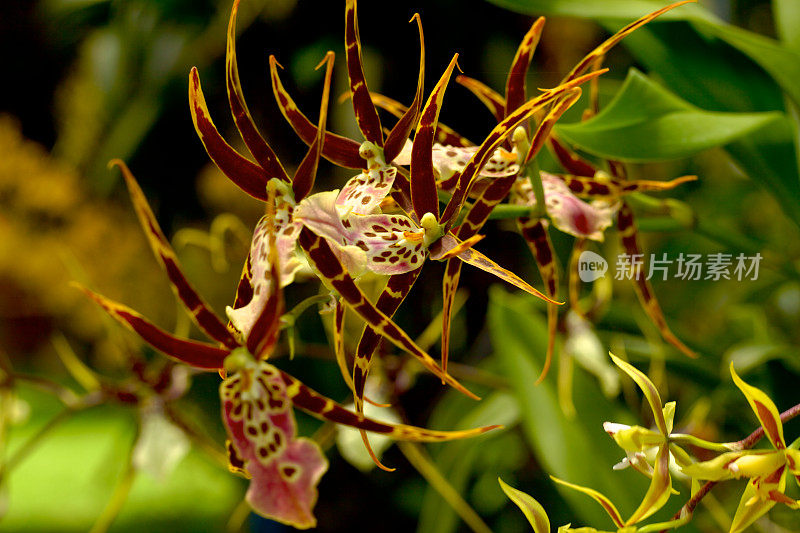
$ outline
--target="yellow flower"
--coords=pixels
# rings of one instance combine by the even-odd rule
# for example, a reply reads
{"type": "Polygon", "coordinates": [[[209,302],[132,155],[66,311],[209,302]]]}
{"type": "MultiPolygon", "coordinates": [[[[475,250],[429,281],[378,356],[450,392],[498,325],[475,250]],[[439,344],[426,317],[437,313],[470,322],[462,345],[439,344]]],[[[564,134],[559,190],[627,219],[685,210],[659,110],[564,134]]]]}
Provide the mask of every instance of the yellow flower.
{"type": "Polygon", "coordinates": [[[734,533],[742,531],[767,512],[777,503],[782,503],[793,509],[800,509],[800,503],[784,495],[787,473],[793,474],[800,484],[800,451],[786,447],[782,424],[777,407],[763,391],[746,383],[736,374],[732,363],[730,369],[734,382],[748,400],[774,450],[745,450],[725,453],[711,460],[683,467],[683,472],[697,479],[713,481],[719,481],[744,477],[748,478],[748,483],[735,514],[729,533],[734,533]]]}

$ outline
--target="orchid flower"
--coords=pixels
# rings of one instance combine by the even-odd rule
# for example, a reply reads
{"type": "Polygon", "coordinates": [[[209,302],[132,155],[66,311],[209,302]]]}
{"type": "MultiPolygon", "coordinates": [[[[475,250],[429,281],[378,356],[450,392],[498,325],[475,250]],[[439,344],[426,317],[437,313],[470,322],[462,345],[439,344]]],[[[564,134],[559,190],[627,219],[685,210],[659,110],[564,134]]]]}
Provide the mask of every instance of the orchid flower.
{"type": "MultiPolygon", "coordinates": [[[[457,60],[456,54],[425,104],[421,105],[424,57],[420,58],[420,73],[415,101],[400,115],[400,119],[385,139],[371,94],[368,90],[361,63],[356,1],[347,0],[345,19],[345,40],[352,99],[357,122],[366,141],[359,146],[358,154],[365,161],[354,165],[352,144],[333,137],[328,151],[323,147],[323,155],[343,166],[367,167],[341,190],[313,195],[298,204],[295,216],[303,225],[298,241],[309,257],[309,262],[326,284],[337,292],[367,323],[355,357],[353,379],[357,409],[361,410],[364,384],[379,332],[391,340],[396,329],[389,320],[411,287],[426,256],[441,260],[457,258],[490,272],[516,286],[545,299],[551,300],[513,274],[503,269],[472,248],[479,236],[462,239],[450,230],[478,176],[509,133],[534,114],[603,72],[599,71],[575,78],[542,94],[521,106],[500,123],[474,151],[453,186],[453,194],[444,211],[440,213],[433,159],[434,138],[445,90],[457,60]],[[366,270],[391,275],[387,287],[373,307],[351,280],[366,270]],[[414,126],[417,130],[411,148],[410,178],[390,165],[397,158],[414,126]],[[378,209],[391,193],[402,211],[397,213],[385,213],[378,209]]],[[[318,131],[297,108],[280,81],[275,59],[271,58],[273,89],[282,112],[300,137],[307,142],[318,131]]],[[[445,354],[440,372],[447,383],[445,354]]],[[[408,350],[408,342],[395,338],[397,344],[408,350]]],[[[410,351],[422,361],[425,355],[410,351]]],[[[420,30],[421,52],[425,46],[420,30]]],[[[445,279],[446,292],[451,287],[445,279]]]]}
{"type": "Polygon", "coordinates": [[[788,475],[792,475],[800,485],[800,452],[797,448],[799,441],[788,447],[784,439],[783,427],[778,410],[773,401],[761,390],[744,382],[737,374],[732,362],[729,368],[734,382],[746,398],[774,449],[770,450],[743,450],[724,453],[714,459],[689,465],[683,467],[683,472],[695,479],[714,481],[719,481],[744,477],[749,479],[731,524],[730,533],[743,531],[756,520],[765,514],[777,503],[782,503],[793,509],[800,509],[800,501],[793,500],[784,494],[788,475]]]}
{"type": "MultiPolygon", "coordinates": [[[[688,515],[671,521],[640,526],[636,525],[642,518],[637,520],[631,519],[623,521],[619,512],[611,501],[604,495],[592,489],[565,482],[551,476],[553,481],[588,495],[600,504],[607,512],[617,528],[615,533],[649,533],[678,527],[686,523],[690,517],[688,515]]],[[[511,501],[519,507],[528,520],[534,533],[550,533],[550,520],[545,510],[537,500],[528,494],[510,486],[498,478],[501,488],[511,501]]],[[[558,533],[611,533],[613,532],[588,527],[572,528],[571,523],[558,527],[558,533]]]]}
{"type": "MultiPolygon", "coordinates": [[[[327,68],[318,124],[314,125],[300,112],[282,86],[277,75],[277,61],[270,57],[273,85],[281,109],[310,148],[294,175],[290,178],[267,143],[259,133],[247,109],[239,80],[235,48],[235,29],[238,0],[233,5],[228,29],[226,65],[229,102],[235,123],[256,163],[239,154],[224,141],[211,120],[202,92],[197,71],[193,69],[190,78],[190,105],[196,129],[210,157],[231,180],[250,195],[268,202],[267,209],[276,212],[269,222],[264,219],[258,224],[233,306],[227,310],[233,341],[242,342],[249,337],[273,290],[269,284],[280,278],[282,287],[291,282],[295,273],[306,264],[306,257],[298,255],[301,244],[311,261],[310,265],[330,288],[336,291],[370,326],[370,356],[381,334],[417,358],[425,367],[447,383],[473,398],[478,398],[448,375],[390,319],[397,306],[386,305],[386,298],[380,298],[375,306],[361,292],[348,270],[363,272],[361,256],[349,261],[358,251],[359,239],[342,245],[336,240],[332,250],[327,240],[315,247],[316,236],[303,226],[303,218],[295,215],[295,207],[300,203],[307,207],[332,199],[332,195],[323,193],[311,199],[306,197],[312,189],[319,159],[322,155],[344,166],[363,167],[359,143],[325,131],[333,55],[332,51],[326,56],[327,68]],[[266,245],[266,236],[276,232],[278,259],[270,256],[272,248],[266,245]],[[282,266],[281,277],[267,275],[273,260],[282,266]],[[274,189],[281,193],[266,197],[267,183],[278,182],[274,189]]],[[[392,130],[385,142],[374,108],[371,115],[362,102],[370,97],[359,88],[365,84],[361,67],[355,2],[350,1],[346,10],[346,38],[348,67],[359,125],[379,152],[385,155],[399,152],[417,119],[419,105],[408,112],[392,130]]],[[[421,53],[420,72],[416,102],[421,103],[423,78],[424,57],[421,53]]],[[[408,274],[395,280],[409,289],[417,274],[408,274]]],[[[380,256],[388,266],[392,261],[380,255],[389,243],[384,240],[372,265],[378,265],[380,256]]],[[[348,195],[357,185],[357,177],[341,191],[348,195]]],[[[367,212],[375,206],[362,204],[354,207],[357,212],[367,212]]],[[[336,303],[336,318],[344,318],[341,301],[336,303]]],[[[395,169],[378,170],[378,174],[386,172],[390,188],[393,176],[388,175],[395,169]]],[[[344,354],[337,349],[337,358],[344,369],[344,354]]],[[[419,17],[415,17],[420,30],[421,52],[424,45],[419,17]]],[[[374,195],[379,202],[389,191],[374,195]]],[[[348,202],[343,199],[337,209],[346,208],[348,202]]],[[[381,239],[367,241],[377,246],[381,239]]]]}
{"type": "Polygon", "coordinates": [[[300,224],[294,220],[293,213],[296,202],[302,200],[313,187],[323,145],[334,56],[333,52],[328,52],[317,68],[327,64],[320,110],[319,126],[308,151],[292,177],[288,175],[274,152],[258,131],[246,104],[239,77],[235,43],[236,21],[240,0],[234,0],[227,30],[226,65],[226,80],[229,104],[237,129],[256,162],[254,163],[237,152],[223,139],[211,119],[202,90],[197,69],[193,68],[190,75],[189,92],[190,108],[195,128],[210,157],[225,175],[245,192],[258,199],[267,201],[267,183],[273,179],[277,184],[272,208],[275,212],[271,222],[275,228],[267,227],[266,217],[262,218],[257,225],[239,286],[239,297],[232,307],[226,310],[229,320],[229,326],[239,340],[245,338],[263,307],[270,289],[268,285],[272,279],[265,274],[271,261],[265,237],[274,231],[277,236],[277,251],[282,271],[279,279],[283,288],[289,285],[300,270],[307,267],[296,245],[300,224]]]}
{"type": "Polygon", "coordinates": [[[640,505],[630,518],[629,523],[635,523],[648,517],[662,507],[667,501],[672,490],[669,470],[670,454],[673,450],[685,463],[689,461],[685,453],[672,443],[671,434],[674,422],[675,402],[671,402],[664,406],[656,387],[646,375],[628,363],[611,354],[610,355],[614,363],[635,381],[644,394],[652,411],[657,429],[656,431],[639,426],[629,426],[622,424],[607,422],[603,425],[604,429],[627,454],[623,461],[613,468],[618,469],[632,466],[652,479],[646,495],[640,505]],[[645,459],[644,451],[657,447],[656,458],[652,469],[645,459]]]}
{"type": "Polygon", "coordinates": [[[292,407],[297,407],[321,419],[385,435],[397,440],[438,441],[475,436],[498,426],[490,426],[463,431],[447,432],[376,421],[350,411],[267,362],[278,341],[283,303],[280,279],[281,269],[274,224],[277,186],[268,186],[265,242],[268,247],[269,264],[264,274],[269,280],[265,302],[246,338],[241,340],[235,338],[194,289],[182,272],[175,255],[161,230],[136,181],[122,162],[116,162],[122,170],[140,221],[148,236],[153,251],[167,273],[177,296],[198,324],[218,344],[212,344],[178,338],[157,327],[132,309],[85,289],[86,293],[115,319],[138,334],[142,339],[169,357],[199,369],[216,370],[227,375],[220,387],[223,419],[230,439],[227,446],[232,469],[242,472],[251,479],[246,498],[256,513],[301,528],[314,527],[313,509],[317,496],[316,486],[327,467],[327,461],[316,443],[298,435],[292,407]]]}
{"type": "MultiPolygon", "coordinates": [[[[493,154],[493,170],[499,169],[500,175],[489,185],[484,184],[476,200],[467,213],[456,237],[466,241],[476,235],[488,218],[493,208],[506,197],[513,188],[517,190],[516,203],[536,207],[535,197],[541,197],[556,227],[576,236],[602,239],[602,230],[611,225],[611,218],[618,208],[617,198],[604,197],[593,206],[580,201],[563,185],[526,168],[544,144],[551,143],[552,129],[558,119],[580,96],[580,89],[576,87],[549,104],[550,109],[541,121],[529,145],[525,129],[514,131],[519,171],[516,176],[508,171],[512,169],[502,148],[493,154]],[[537,187],[548,191],[535,192],[537,187]],[[530,171],[535,173],[533,177],[527,176],[530,171]]],[[[463,76],[458,76],[457,81],[475,93],[501,124],[526,104],[525,78],[544,25],[544,18],[540,17],[533,24],[519,46],[508,74],[504,97],[479,81],[463,76]]],[[[536,260],[550,300],[555,299],[558,286],[558,274],[545,220],[541,216],[522,218],[517,222],[536,260]]],[[[466,148],[470,143],[446,126],[439,125],[435,136],[444,146],[435,150],[439,185],[446,191],[454,184],[447,176],[458,177],[458,171],[465,172],[464,157],[473,148],[466,148]]],[[[691,0],[672,4],[647,15],[626,26],[584,57],[561,82],[561,87],[576,79],[627,35],[664,13],[691,0]]],[[[443,324],[442,359],[444,367],[449,346],[449,330],[453,298],[458,285],[461,265],[459,261],[449,260],[443,285],[445,317],[443,324]]],[[[549,337],[546,361],[540,380],[547,374],[554,349],[558,308],[552,301],[548,306],[548,325],[549,337]]],[[[397,115],[408,111],[391,99],[378,95],[377,102],[385,109],[397,115]]],[[[660,309],[649,304],[645,306],[651,316],[660,316],[660,309]]],[[[678,346],[686,348],[670,333],[664,337],[678,346]]],[[[655,321],[663,332],[668,330],[663,318],[655,321]]]]}

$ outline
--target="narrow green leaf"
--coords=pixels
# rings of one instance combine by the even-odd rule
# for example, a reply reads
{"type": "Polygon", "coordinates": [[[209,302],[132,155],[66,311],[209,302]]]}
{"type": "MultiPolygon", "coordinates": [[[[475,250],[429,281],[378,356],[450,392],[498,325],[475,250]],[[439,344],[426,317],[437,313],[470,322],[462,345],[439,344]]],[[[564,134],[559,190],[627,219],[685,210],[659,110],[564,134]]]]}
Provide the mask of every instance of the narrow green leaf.
{"type": "MultiPolygon", "coordinates": [[[[454,391],[449,391],[437,407],[431,418],[431,425],[437,427],[441,424],[453,424],[448,427],[465,428],[491,420],[490,424],[502,424],[508,429],[518,423],[520,414],[519,408],[513,396],[505,392],[497,392],[487,395],[478,403],[454,391]]],[[[453,488],[462,494],[466,494],[471,477],[476,473],[479,457],[487,454],[497,439],[502,433],[498,432],[494,437],[490,434],[479,439],[466,439],[447,443],[439,449],[431,445],[437,468],[453,488]]],[[[431,486],[427,489],[419,516],[417,533],[451,533],[458,530],[460,520],[456,513],[431,486]]]]}
{"type": "MultiPolygon", "coordinates": [[[[532,299],[508,294],[497,286],[490,290],[489,325],[496,357],[500,360],[520,407],[523,430],[534,455],[545,471],[559,478],[595,489],[607,495],[619,508],[623,516],[633,512],[646,490],[646,479],[633,472],[615,472],[610,468],[620,460],[620,451],[611,439],[601,437],[602,423],[608,419],[625,423],[632,422],[631,416],[617,411],[612,403],[606,400],[594,378],[581,371],[576,371],[574,388],[582,393],[574,398],[579,416],[571,420],[564,418],[558,402],[555,380],[549,379],[538,385],[534,385],[542,367],[547,341],[546,322],[532,299]]],[[[582,495],[565,489],[561,494],[574,511],[573,523],[594,525],[598,527],[611,526],[611,521],[602,508],[582,495]]]]}
{"type": "Polygon", "coordinates": [[[800,3],[795,0],[773,0],[772,4],[777,33],[784,45],[793,50],[800,52],[800,31],[797,30],[800,26],[800,3]]]}
{"type": "Polygon", "coordinates": [[[695,107],[653,82],[639,71],[632,69],[616,97],[596,116],[588,121],[560,126],[556,129],[562,137],[592,154],[605,158],[640,162],[682,158],[712,147],[728,144],[780,119],[781,115],[775,112],[759,113],[731,113],[706,111],[695,107]]]}

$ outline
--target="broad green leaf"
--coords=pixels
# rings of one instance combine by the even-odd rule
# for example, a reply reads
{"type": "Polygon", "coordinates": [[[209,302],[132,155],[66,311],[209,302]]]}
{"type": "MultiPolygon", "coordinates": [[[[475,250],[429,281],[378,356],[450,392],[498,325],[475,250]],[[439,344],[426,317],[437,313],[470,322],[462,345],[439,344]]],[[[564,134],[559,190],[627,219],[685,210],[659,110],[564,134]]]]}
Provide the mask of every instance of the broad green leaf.
{"type": "Polygon", "coordinates": [[[698,28],[724,41],[747,55],[769,73],[786,93],[795,103],[800,104],[800,60],[800,53],[783,46],[774,40],[737,27],[706,19],[702,20],[697,19],[693,22],[698,28]]]}
{"type": "MultiPolygon", "coordinates": [[[[753,61],[721,40],[702,35],[688,22],[676,21],[664,24],[652,24],[639,29],[627,37],[623,43],[647,73],[658,77],[662,84],[690,103],[707,110],[745,112],[782,110],[784,106],[783,94],[773,79],[753,61]]],[[[618,23],[603,24],[609,32],[615,31],[620,27],[618,23]]]]}
{"type": "MultiPolygon", "coordinates": [[[[698,5],[685,5],[664,14],[659,20],[689,20],[701,31],[725,41],[748,56],[770,74],[781,87],[796,103],[800,103],[800,53],[793,51],[774,40],[725,23],[698,5]]],[[[560,15],[609,20],[615,19],[626,20],[637,18],[664,6],[662,2],[624,1],[586,2],[579,0],[489,0],[498,5],[520,12],[535,15],[560,15]]]]}
{"type": "MultiPolygon", "coordinates": [[[[720,46],[720,42],[701,37],[689,25],[676,23],[667,25],[644,27],[628,37],[625,42],[639,62],[661,77],[668,87],[690,102],[706,109],[733,111],[774,110],[783,108],[783,98],[765,73],[730,48],[720,46]]],[[[796,125],[787,118],[775,121],[727,146],[726,150],[745,173],[771,193],[791,220],[800,226],[800,179],[798,175],[796,125]]]]}
{"type": "Polygon", "coordinates": [[[787,117],[771,122],[768,126],[760,128],[750,136],[730,145],[725,148],[734,160],[751,179],[763,186],[777,199],[783,210],[796,224],[800,226],[800,178],[798,171],[797,155],[794,148],[795,138],[792,125],[787,117]]]}
{"type": "Polygon", "coordinates": [[[648,79],[644,74],[632,69],[619,93],[598,115],[588,121],[560,126],[556,129],[562,137],[591,154],[606,158],[639,162],[683,158],[712,147],[728,144],[782,118],[779,113],[731,113],[706,111],[695,107],[648,79]]]}

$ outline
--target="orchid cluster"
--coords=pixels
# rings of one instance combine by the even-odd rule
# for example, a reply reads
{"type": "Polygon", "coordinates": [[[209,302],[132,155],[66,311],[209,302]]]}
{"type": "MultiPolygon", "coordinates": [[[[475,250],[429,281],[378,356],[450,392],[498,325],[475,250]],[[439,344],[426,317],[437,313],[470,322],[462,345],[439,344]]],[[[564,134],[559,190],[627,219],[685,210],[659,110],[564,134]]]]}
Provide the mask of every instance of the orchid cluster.
{"type": "MultiPolygon", "coordinates": [[[[378,466],[365,432],[382,434],[396,440],[435,441],[472,437],[499,426],[447,432],[381,422],[364,416],[365,387],[375,351],[382,337],[407,353],[442,382],[471,397],[478,399],[448,372],[449,328],[462,262],[475,266],[547,302],[549,323],[548,364],[552,355],[558,314],[558,274],[548,232],[550,226],[576,237],[576,250],[587,240],[601,241],[615,220],[626,249],[639,250],[633,215],[624,196],[634,192],[668,190],[695,177],[687,176],[669,182],[627,181],[620,165],[610,164],[610,175],[574,155],[552,132],[556,121],[581,98],[581,87],[604,73],[599,61],[622,38],[663,13],[687,2],[673,4],[631,23],[590,53],[558,85],[527,98],[525,77],[545,21],[539,18],[523,39],[510,70],[504,96],[463,75],[457,80],[478,95],[494,112],[498,123],[477,147],[438,121],[448,83],[457,64],[456,54],[428,96],[424,99],[425,47],[420,17],[414,16],[419,31],[420,60],[416,94],[409,107],[368,89],[362,66],[356,0],[345,2],[345,45],[351,97],[362,139],[353,140],[326,131],[334,53],[329,51],[318,67],[326,66],[318,123],[303,115],[283,85],[275,56],[269,57],[272,87],[282,114],[309,149],[291,177],[258,130],[245,102],[239,78],[235,41],[238,0],[234,1],[228,26],[226,65],[227,92],[233,120],[253,159],[241,155],[220,135],[209,114],[196,68],[189,75],[190,108],[195,127],[211,159],[229,179],[249,195],[264,202],[266,215],[257,224],[232,307],[227,308],[227,321],[217,316],[188,281],[132,174],[121,161],[113,162],[121,169],[144,231],[179,300],[212,343],[178,338],[162,330],[135,311],[86,289],[87,294],[112,316],[167,356],[198,369],[219,371],[222,416],[229,438],[227,448],[231,469],[251,479],[246,499],[258,514],[301,528],[313,527],[318,483],[328,464],[317,443],[298,435],[293,410],[295,406],[321,419],[356,428],[378,466]],[[329,292],[334,312],[334,351],[346,383],[353,391],[355,411],[350,411],[268,362],[278,345],[284,312],[284,292],[301,272],[317,278],[329,292]],[[441,359],[438,363],[391,319],[429,259],[446,262],[441,359]],[[543,293],[473,248],[484,224],[506,198],[506,207],[516,207],[518,227],[533,252],[545,285],[543,293]],[[357,173],[338,190],[314,192],[320,157],[357,173]],[[366,322],[350,370],[342,341],[346,308],[366,322]],[[564,175],[539,171],[535,158],[543,147],[550,148],[567,171],[564,175]],[[359,285],[366,273],[384,277],[387,286],[373,303],[359,285]],[[393,127],[386,130],[376,110],[381,107],[398,117],[393,127]]],[[[628,454],[625,461],[652,478],[651,487],[640,508],[624,523],[612,505],[596,493],[581,488],[606,506],[620,530],[628,531],[662,506],[670,495],[669,457],[684,461],[680,436],[671,433],[674,403],[663,407],[655,389],[643,374],[615,358],[615,362],[644,389],[657,421],[658,431],[609,425],[607,429],[628,454]],[[642,453],[651,446],[659,448],[652,468],[642,453]]],[[[742,464],[729,475],[751,471],[754,459],[778,468],[795,460],[776,433],[774,455],[740,455],[724,466],[742,464]]],[[[647,281],[636,286],[648,313],[665,338],[686,353],[692,352],[670,333],[647,281]]],[[[762,474],[764,489],[753,489],[754,496],[776,499],[785,477],[762,474]]],[[[711,465],[694,464],[697,479],[718,479],[711,465]]]]}
{"type": "MultiPolygon", "coordinates": [[[[638,507],[626,521],[611,501],[598,491],[551,477],[557,483],[588,495],[604,508],[620,533],[663,531],[679,527],[690,521],[694,508],[716,482],[745,477],[748,482],[730,526],[729,533],[742,532],[779,502],[793,509],[800,509],[800,502],[784,494],[788,476],[793,476],[800,485],[800,438],[787,447],[783,433],[783,421],[797,415],[798,408],[794,408],[781,415],[772,400],[761,390],[744,382],[731,364],[730,372],[735,384],[743,394],[761,424],[761,428],[742,441],[729,443],[713,443],[690,435],[673,432],[676,402],[663,403],[656,387],[645,374],[628,363],[611,354],[612,361],[636,383],[643,393],[651,409],[656,429],[605,422],[604,429],[627,454],[622,462],[614,466],[615,470],[631,466],[651,479],[650,486],[638,507]],[[670,521],[641,525],[643,521],[661,509],[675,492],[670,473],[672,467],[691,479],[692,497],[670,521]],[[713,459],[697,462],[681,446],[692,446],[700,449],[725,452],[713,459]],[[774,450],[746,450],[765,434],[774,450]],[[700,481],[708,481],[701,487],[700,481]]],[[[543,507],[531,496],[500,481],[500,485],[508,497],[521,508],[536,533],[550,532],[549,518],[543,507]]],[[[559,527],[558,531],[598,532],[595,528],[584,527],[576,529],[567,525],[559,527]]]]}

